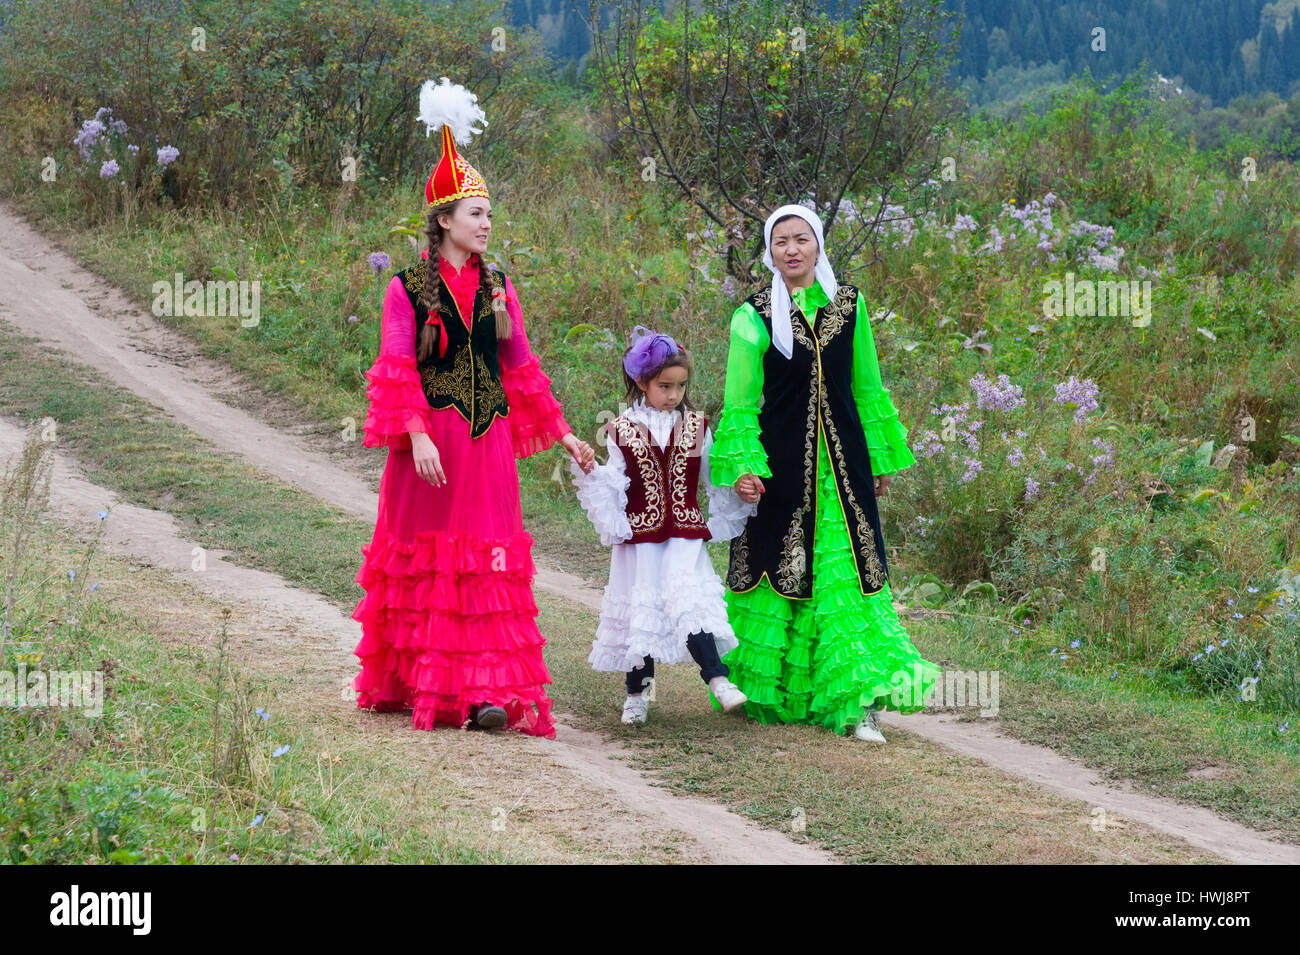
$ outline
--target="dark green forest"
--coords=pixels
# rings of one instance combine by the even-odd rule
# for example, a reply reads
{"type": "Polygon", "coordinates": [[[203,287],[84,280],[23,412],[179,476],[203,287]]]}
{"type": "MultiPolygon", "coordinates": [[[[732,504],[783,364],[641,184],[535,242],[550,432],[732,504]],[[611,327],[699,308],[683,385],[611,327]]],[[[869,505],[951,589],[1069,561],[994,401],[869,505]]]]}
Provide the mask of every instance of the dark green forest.
{"type": "MultiPolygon", "coordinates": [[[[1290,99],[1300,84],[1300,0],[1088,0],[1084,2],[1045,2],[1041,0],[945,0],[962,25],[954,71],[971,89],[971,99],[978,104],[1022,97],[1040,87],[1059,85],[1088,69],[1097,79],[1128,74],[1144,62],[1189,94],[1209,98],[1207,105],[1224,105],[1234,98],[1273,92],[1290,99]],[[1093,31],[1097,28],[1104,30],[1104,47],[1093,31]]],[[[589,5],[573,0],[507,0],[512,24],[537,29],[547,49],[561,61],[582,59],[590,50],[589,5]]],[[[840,4],[824,3],[827,10],[840,4]]]]}

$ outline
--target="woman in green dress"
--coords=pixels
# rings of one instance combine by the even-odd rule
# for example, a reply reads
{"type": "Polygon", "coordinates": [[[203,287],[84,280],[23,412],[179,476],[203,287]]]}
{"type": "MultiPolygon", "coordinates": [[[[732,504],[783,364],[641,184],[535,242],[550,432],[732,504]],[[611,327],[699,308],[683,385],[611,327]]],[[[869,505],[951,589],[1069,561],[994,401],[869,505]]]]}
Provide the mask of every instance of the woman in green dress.
{"type": "Polygon", "coordinates": [[[824,249],[820,218],[800,205],[778,208],[765,222],[766,263],[774,281],[741,304],[732,317],[723,410],[711,457],[711,479],[716,486],[734,485],[742,499],[760,504],[743,533],[731,541],[726,601],[739,646],[724,658],[734,683],[749,697],[745,712],[764,723],[810,722],[866,740],[885,742],[874,715],[879,708],[919,711],[940,670],[919,655],[893,609],[876,496],[885,493],[891,475],[915,463],[888,391],[882,385],[865,299],[855,287],[837,283],[824,249]]]}

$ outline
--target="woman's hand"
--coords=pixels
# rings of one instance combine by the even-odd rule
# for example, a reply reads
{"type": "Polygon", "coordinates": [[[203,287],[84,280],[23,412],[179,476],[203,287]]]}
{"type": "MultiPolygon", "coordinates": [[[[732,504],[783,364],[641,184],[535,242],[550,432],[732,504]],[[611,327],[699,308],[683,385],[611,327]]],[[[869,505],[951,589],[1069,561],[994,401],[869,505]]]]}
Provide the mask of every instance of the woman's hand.
{"type": "Polygon", "coordinates": [[[590,473],[595,465],[595,452],[587,443],[580,440],[570,431],[563,436],[561,443],[584,473],[590,473]]]}
{"type": "Polygon", "coordinates": [[[765,493],[765,487],[759,477],[751,473],[747,473],[738,478],[734,486],[739,497],[746,503],[754,503],[758,501],[762,493],[765,493]]]}
{"type": "Polygon", "coordinates": [[[892,475],[875,475],[875,495],[878,497],[886,494],[892,479],[892,475]]]}
{"type": "Polygon", "coordinates": [[[410,432],[413,461],[418,475],[423,479],[436,486],[446,485],[446,477],[441,464],[438,450],[426,432],[410,432]]]}

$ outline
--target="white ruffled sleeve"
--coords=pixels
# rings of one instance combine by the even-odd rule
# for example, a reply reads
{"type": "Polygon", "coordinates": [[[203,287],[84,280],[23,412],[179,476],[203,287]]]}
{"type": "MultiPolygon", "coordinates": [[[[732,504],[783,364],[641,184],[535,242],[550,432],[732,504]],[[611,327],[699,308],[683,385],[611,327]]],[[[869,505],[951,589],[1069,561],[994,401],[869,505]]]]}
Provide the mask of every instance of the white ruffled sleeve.
{"type": "Polygon", "coordinates": [[[627,491],[631,479],[626,475],[623,454],[613,441],[606,441],[609,457],[606,464],[598,465],[586,475],[571,457],[568,463],[579,500],[600,536],[602,545],[608,546],[626,541],[633,536],[626,512],[627,504],[627,491]]]}
{"type": "Polygon", "coordinates": [[[707,527],[713,541],[725,541],[736,537],[743,531],[748,518],[757,513],[758,503],[745,503],[732,486],[716,486],[711,482],[709,456],[713,441],[711,433],[706,430],[703,444],[701,470],[706,483],[709,513],[707,527]]]}

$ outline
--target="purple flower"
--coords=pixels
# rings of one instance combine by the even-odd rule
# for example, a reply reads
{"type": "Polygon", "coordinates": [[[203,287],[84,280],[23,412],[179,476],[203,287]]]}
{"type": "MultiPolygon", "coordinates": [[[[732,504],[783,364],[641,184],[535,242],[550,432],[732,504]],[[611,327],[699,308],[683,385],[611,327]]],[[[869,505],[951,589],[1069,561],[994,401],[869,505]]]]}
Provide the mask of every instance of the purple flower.
{"type": "Polygon", "coordinates": [[[991,382],[981,373],[970,379],[969,383],[976,394],[976,407],[1005,411],[1011,411],[1024,405],[1023,389],[1011,382],[1008,375],[1000,374],[996,383],[991,382]]]}
{"type": "Polygon", "coordinates": [[[272,753],[272,758],[277,758],[286,754],[290,749],[290,744],[285,744],[275,749],[272,753]]]}
{"type": "Polygon", "coordinates": [[[111,178],[117,175],[120,170],[117,162],[113,159],[109,159],[102,163],[99,175],[103,179],[111,178]]]}
{"type": "Polygon", "coordinates": [[[1054,385],[1056,393],[1054,402],[1058,404],[1073,404],[1077,407],[1074,416],[1075,421],[1084,421],[1088,412],[1095,410],[1099,406],[1096,399],[1099,392],[1098,386],[1089,378],[1079,382],[1073,374],[1067,382],[1054,385]]]}
{"type": "Polygon", "coordinates": [[[359,320],[358,316],[352,314],[347,320],[348,324],[356,324],[359,320]]]}
{"type": "Polygon", "coordinates": [[[1038,492],[1039,486],[1032,477],[1026,477],[1026,490],[1025,499],[1032,499],[1038,492]]]}
{"type": "Polygon", "coordinates": [[[131,144],[126,147],[129,152],[133,155],[139,152],[140,147],[135,144],[131,144]]]}
{"type": "Polygon", "coordinates": [[[391,265],[391,260],[390,256],[383,252],[374,252],[369,255],[369,263],[373,271],[377,275],[387,270],[391,265]]]}
{"type": "Polygon", "coordinates": [[[1079,640],[1073,640],[1070,645],[1071,648],[1079,648],[1081,641],[1079,640]]]}
{"type": "Polygon", "coordinates": [[[89,160],[91,150],[105,130],[104,124],[97,119],[90,119],[83,122],[81,130],[72,143],[77,146],[82,160],[89,160]]]}
{"type": "Polygon", "coordinates": [[[171,145],[167,145],[159,148],[157,151],[157,162],[160,167],[165,167],[175,161],[179,156],[179,150],[171,145]]]}
{"type": "Polygon", "coordinates": [[[964,484],[969,482],[975,478],[975,476],[983,470],[982,462],[977,459],[966,457],[966,471],[959,480],[959,483],[964,484]]]}
{"type": "Polygon", "coordinates": [[[252,829],[260,825],[264,819],[264,814],[258,814],[253,820],[250,824],[248,828],[252,829]]]}

